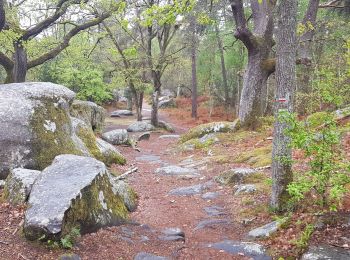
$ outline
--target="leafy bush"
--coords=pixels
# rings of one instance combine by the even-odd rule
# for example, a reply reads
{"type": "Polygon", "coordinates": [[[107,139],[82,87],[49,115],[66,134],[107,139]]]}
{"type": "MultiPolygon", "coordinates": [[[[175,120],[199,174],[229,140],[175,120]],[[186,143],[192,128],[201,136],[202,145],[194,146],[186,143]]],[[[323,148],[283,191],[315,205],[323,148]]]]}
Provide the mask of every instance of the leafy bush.
{"type": "Polygon", "coordinates": [[[308,162],[309,168],[306,172],[297,174],[294,181],[288,185],[287,189],[292,198],[293,203],[299,202],[307,197],[309,201],[314,201],[323,207],[330,207],[331,210],[336,210],[339,204],[341,199],[346,191],[346,186],[350,181],[349,175],[350,165],[345,160],[341,151],[340,136],[334,117],[331,113],[323,114],[324,124],[317,128],[311,127],[308,121],[303,122],[297,120],[296,116],[287,112],[279,114],[290,126],[286,133],[293,139],[291,143],[293,148],[301,149],[304,153],[304,155],[308,162]],[[306,196],[310,194],[313,196],[306,196]]]}

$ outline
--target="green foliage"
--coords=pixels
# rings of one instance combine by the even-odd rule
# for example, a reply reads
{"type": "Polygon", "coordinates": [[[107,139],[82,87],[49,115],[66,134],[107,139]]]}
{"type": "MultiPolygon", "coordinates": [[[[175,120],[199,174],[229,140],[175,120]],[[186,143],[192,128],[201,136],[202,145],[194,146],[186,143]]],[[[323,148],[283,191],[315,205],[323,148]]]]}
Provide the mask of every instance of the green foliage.
{"type": "Polygon", "coordinates": [[[74,227],[70,232],[70,233],[65,236],[66,237],[61,238],[60,243],[63,248],[68,249],[72,249],[75,243],[76,239],[80,237],[80,229],[76,227],[74,227]]]}
{"type": "Polygon", "coordinates": [[[77,93],[77,99],[92,101],[100,104],[109,100],[113,97],[111,93],[112,90],[110,85],[104,82],[104,72],[99,66],[91,61],[88,56],[91,48],[87,34],[83,34],[73,40],[71,45],[66,50],[66,52],[53,61],[43,66],[39,75],[39,79],[43,81],[49,81],[63,85],[71,89],[77,93]]]}
{"type": "Polygon", "coordinates": [[[314,128],[310,126],[309,122],[298,121],[295,115],[285,112],[280,114],[281,119],[291,127],[286,131],[292,140],[291,144],[293,148],[301,149],[308,160],[309,169],[306,172],[297,174],[294,181],[288,185],[287,189],[292,198],[292,203],[301,202],[307,195],[310,200],[315,200],[321,207],[329,207],[330,210],[336,210],[346,190],[345,186],[350,182],[349,174],[350,164],[346,162],[341,151],[340,134],[332,113],[324,114],[323,119],[324,119],[322,127],[314,128]],[[310,193],[314,196],[309,197],[310,193]]]}
{"type": "Polygon", "coordinates": [[[307,248],[308,247],[308,243],[310,239],[312,234],[314,231],[314,226],[311,224],[307,224],[304,230],[301,234],[300,238],[292,242],[297,246],[297,247],[299,250],[303,250],[307,248]]]}

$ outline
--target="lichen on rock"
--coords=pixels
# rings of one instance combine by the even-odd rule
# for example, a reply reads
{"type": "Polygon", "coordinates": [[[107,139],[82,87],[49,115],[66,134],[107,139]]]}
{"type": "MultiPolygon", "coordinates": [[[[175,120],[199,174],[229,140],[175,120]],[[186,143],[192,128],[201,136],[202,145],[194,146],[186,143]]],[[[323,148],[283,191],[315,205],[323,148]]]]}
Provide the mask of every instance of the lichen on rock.
{"type": "Polygon", "coordinates": [[[238,120],[233,121],[235,122],[226,122],[228,121],[220,122],[214,122],[200,125],[195,127],[191,129],[185,134],[180,138],[180,142],[183,143],[189,140],[196,138],[200,138],[210,133],[222,133],[226,132],[235,131],[238,127],[238,120]]]}

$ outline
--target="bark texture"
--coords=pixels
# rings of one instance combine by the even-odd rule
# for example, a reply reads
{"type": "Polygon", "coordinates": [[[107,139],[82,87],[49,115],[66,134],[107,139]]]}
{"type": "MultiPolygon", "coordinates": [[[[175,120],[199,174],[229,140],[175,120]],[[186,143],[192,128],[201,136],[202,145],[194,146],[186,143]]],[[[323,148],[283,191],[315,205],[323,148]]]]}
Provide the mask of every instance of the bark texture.
{"type": "Polygon", "coordinates": [[[197,118],[197,67],[197,43],[196,26],[195,17],[191,17],[191,27],[192,33],[191,31],[192,36],[191,43],[191,65],[192,73],[191,71],[192,79],[192,90],[191,94],[192,102],[192,109],[191,114],[192,118],[197,118]]]}
{"type": "Polygon", "coordinates": [[[272,177],[273,181],[271,201],[271,206],[275,209],[280,211],[285,209],[288,198],[287,185],[292,181],[291,158],[290,138],[284,133],[288,127],[288,123],[280,119],[279,114],[286,111],[292,112],[293,98],[296,86],[296,80],[295,71],[296,65],[295,61],[296,55],[296,46],[297,4],[297,0],[284,0],[280,2],[278,10],[278,26],[276,36],[277,45],[276,50],[277,61],[276,62],[276,78],[277,86],[276,95],[275,118],[272,159],[273,159],[272,168],[272,177]]]}
{"type": "Polygon", "coordinates": [[[243,0],[231,0],[231,6],[234,16],[236,27],[235,37],[243,42],[248,52],[248,62],[243,79],[243,85],[239,108],[239,118],[242,126],[251,128],[253,129],[257,127],[259,117],[263,116],[264,105],[261,97],[262,93],[266,92],[267,84],[267,80],[269,76],[273,71],[274,67],[268,66],[267,60],[269,60],[273,44],[273,30],[274,26],[273,15],[273,10],[275,5],[274,1],[263,0],[260,4],[258,0],[251,0],[250,5],[252,12],[252,18],[254,22],[253,30],[251,31],[248,27],[244,12],[243,4],[243,0]]]}

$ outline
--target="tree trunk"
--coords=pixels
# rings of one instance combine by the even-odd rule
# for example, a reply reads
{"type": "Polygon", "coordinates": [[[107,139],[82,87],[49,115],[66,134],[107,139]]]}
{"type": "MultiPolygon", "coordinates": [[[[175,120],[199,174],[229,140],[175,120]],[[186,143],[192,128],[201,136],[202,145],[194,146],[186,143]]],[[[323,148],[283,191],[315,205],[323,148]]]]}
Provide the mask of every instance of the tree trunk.
{"type": "Polygon", "coordinates": [[[151,124],[155,126],[158,126],[158,120],[159,122],[158,113],[158,108],[159,100],[161,85],[160,72],[153,70],[152,71],[152,76],[153,80],[154,90],[152,97],[152,103],[151,120],[151,124]]]}
{"type": "Polygon", "coordinates": [[[264,104],[261,98],[262,93],[266,93],[267,83],[268,76],[274,71],[274,59],[269,59],[273,44],[273,38],[272,40],[274,26],[273,19],[273,11],[275,3],[274,1],[262,0],[250,0],[250,7],[252,11],[252,17],[254,22],[253,31],[249,29],[248,23],[245,17],[243,0],[230,0],[236,26],[235,37],[243,42],[248,52],[248,63],[244,75],[239,110],[239,118],[242,126],[253,129],[257,128],[259,122],[258,118],[263,116],[263,108],[264,104]]]}
{"type": "Polygon", "coordinates": [[[241,95],[239,110],[239,118],[243,126],[253,129],[255,129],[258,127],[259,117],[263,116],[264,110],[264,103],[262,99],[263,94],[266,90],[267,86],[267,80],[270,74],[271,73],[262,66],[263,62],[269,58],[270,49],[266,46],[263,46],[251,51],[248,50],[248,63],[243,78],[243,85],[241,95]]]}
{"type": "Polygon", "coordinates": [[[225,104],[227,108],[229,105],[229,91],[227,79],[227,72],[225,62],[224,52],[223,45],[221,38],[220,38],[218,25],[216,25],[215,28],[216,35],[218,46],[220,56],[221,64],[221,68],[223,83],[225,99],[225,104]]]}
{"type": "Polygon", "coordinates": [[[7,75],[5,82],[6,83],[16,83],[25,82],[26,78],[27,70],[27,55],[25,50],[21,43],[14,43],[14,49],[15,51],[13,55],[13,65],[11,68],[7,69],[5,68],[7,75]]]}
{"type": "Polygon", "coordinates": [[[197,74],[196,61],[197,57],[196,50],[197,47],[196,30],[195,18],[193,16],[191,20],[192,34],[191,53],[191,62],[192,74],[191,72],[192,78],[192,91],[191,95],[192,101],[192,110],[191,114],[192,118],[197,118],[197,74]]]}
{"type": "Polygon", "coordinates": [[[276,35],[276,55],[277,59],[276,64],[276,106],[272,157],[273,161],[272,166],[272,178],[273,182],[271,200],[271,206],[278,211],[286,210],[289,196],[287,190],[287,186],[292,180],[290,138],[284,133],[288,127],[288,123],[282,120],[279,116],[281,112],[292,112],[293,98],[296,84],[295,69],[296,50],[297,0],[282,0],[278,10],[278,27],[276,35]]]}

